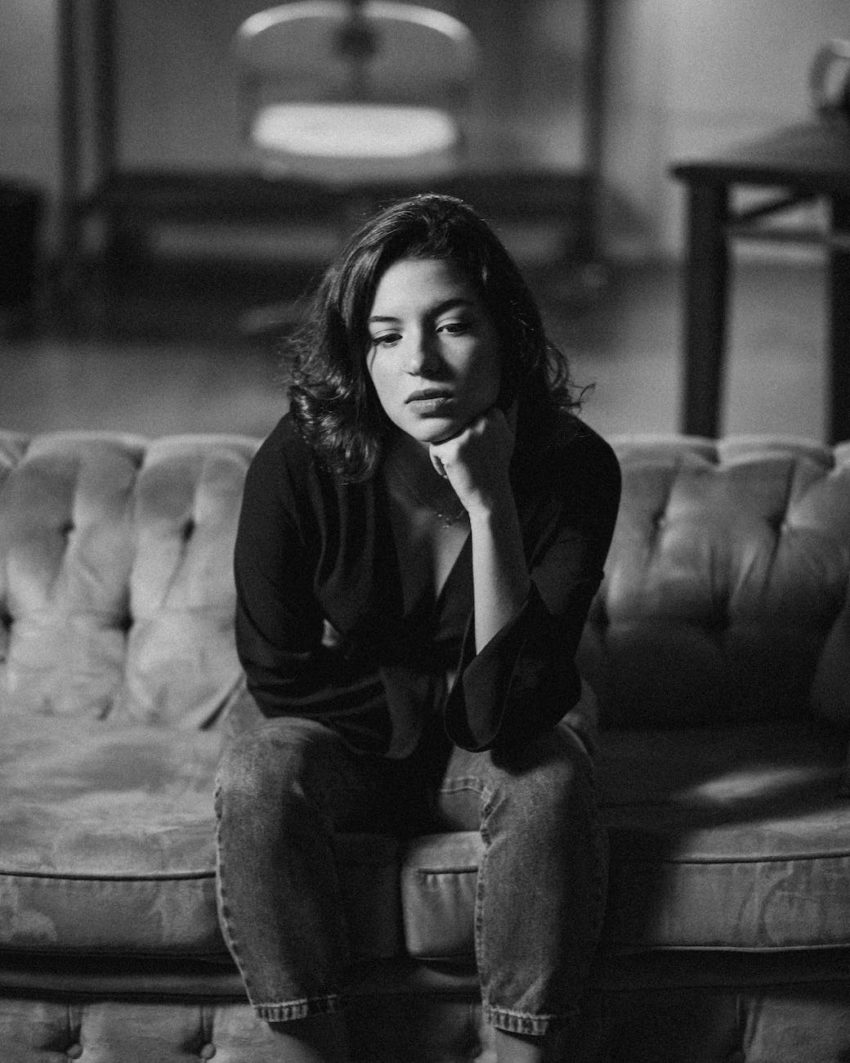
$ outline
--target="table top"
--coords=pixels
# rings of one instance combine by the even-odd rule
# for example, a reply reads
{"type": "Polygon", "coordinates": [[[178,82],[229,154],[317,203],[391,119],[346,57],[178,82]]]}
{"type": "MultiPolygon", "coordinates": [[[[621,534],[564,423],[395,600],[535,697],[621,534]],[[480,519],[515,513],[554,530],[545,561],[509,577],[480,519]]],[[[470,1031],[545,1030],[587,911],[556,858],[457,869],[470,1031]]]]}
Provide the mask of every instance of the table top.
{"type": "MultiPolygon", "coordinates": [[[[268,178],[249,168],[227,171],[141,168],[116,171],[79,202],[82,214],[102,208],[120,212],[125,219],[171,219],[187,222],[217,220],[222,221],[277,220],[298,215],[306,220],[327,218],[329,213],[363,199],[363,209],[422,192],[422,181],[411,179],[334,183],[300,177],[268,178]]],[[[586,217],[595,179],[589,171],[554,168],[526,169],[489,168],[469,165],[427,183],[428,191],[443,192],[473,202],[483,213],[521,221],[543,213],[564,218],[583,211],[586,217]]]]}
{"type": "Polygon", "coordinates": [[[807,193],[850,196],[850,120],[839,116],[781,128],[755,140],[734,144],[713,155],[678,161],[670,168],[673,176],[683,181],[698,184],[752,184],[780,186],[807,193]]]}

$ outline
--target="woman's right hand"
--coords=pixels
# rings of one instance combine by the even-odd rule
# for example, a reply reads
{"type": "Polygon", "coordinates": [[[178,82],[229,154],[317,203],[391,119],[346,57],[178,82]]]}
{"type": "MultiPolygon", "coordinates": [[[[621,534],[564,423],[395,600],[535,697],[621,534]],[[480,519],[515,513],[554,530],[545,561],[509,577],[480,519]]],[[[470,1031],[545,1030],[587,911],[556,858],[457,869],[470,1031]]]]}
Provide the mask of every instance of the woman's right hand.
{"type": "Polygon", "coordinates": [[[440,442],[429,446],[430,457],[436,471],[449,480],[460,501],[471,516],[478,511],[492,513],[502,502],[512,498],[509,471],[514,444],[514,432],[506,414],[498,407],[494,406],[477,418],[458,434],[440,442]]]}

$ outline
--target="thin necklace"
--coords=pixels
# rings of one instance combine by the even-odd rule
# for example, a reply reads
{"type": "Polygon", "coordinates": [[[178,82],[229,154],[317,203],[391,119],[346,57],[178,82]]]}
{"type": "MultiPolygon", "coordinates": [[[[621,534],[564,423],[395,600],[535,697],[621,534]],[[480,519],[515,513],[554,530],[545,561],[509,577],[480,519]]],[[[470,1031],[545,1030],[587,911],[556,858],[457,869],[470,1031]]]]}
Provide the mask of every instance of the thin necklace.
{"type": "Polygon", "coordinates": [[[432,498],[426,498],[402,468],[402,462],[397,459],[391,463],[401,482],[415,502],[435,515],[443,527],[449,528],[466,516],[465,507],[456,498],[457,506],[448,509],[443,506],[437,505],[432,498]]]}

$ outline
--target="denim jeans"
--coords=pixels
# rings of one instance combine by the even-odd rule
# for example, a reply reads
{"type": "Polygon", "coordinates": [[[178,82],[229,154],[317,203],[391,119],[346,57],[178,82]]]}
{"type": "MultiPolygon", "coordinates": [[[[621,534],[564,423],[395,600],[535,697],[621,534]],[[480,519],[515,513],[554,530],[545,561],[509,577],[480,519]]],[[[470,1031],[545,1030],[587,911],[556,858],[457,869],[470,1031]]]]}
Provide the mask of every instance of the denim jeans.
{"type": "Polygon", "coordinates": [[[412,757],[399,761],[353,752],[334,732],[313,720],[270,719],[235,739],[222,759],[216,790],[219,915],[225,939],[243,978],[250,1001],[259,1016],[275,1023],[340,1009],[340,987],[349,956],[334,853],[334,834],[348,830],[384,831],[409,836],[420,832],[480,830],[486,848],[478,873],[474,920],[475,951],[485,1018],[499,1029],[538,1036],[574,1017],[598,936],[605,899],[606,841],[597,819],[591,761],[580,739],[565,725],[535,738],[518,751],[473,753],[451,747],[435,724],[412,757]]]}

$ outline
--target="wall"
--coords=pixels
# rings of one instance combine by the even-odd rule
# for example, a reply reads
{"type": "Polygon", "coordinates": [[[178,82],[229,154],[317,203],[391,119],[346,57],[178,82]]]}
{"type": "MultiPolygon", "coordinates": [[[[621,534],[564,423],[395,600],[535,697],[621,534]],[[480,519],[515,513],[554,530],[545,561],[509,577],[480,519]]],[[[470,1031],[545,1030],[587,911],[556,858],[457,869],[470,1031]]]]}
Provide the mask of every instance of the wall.
{"type": "Polygon", "coordinates": [[[759,135],[778,125],[808,118],[808,68],[820,44],[834,37],[850,38],[850,4],[845,0],[611,0],[608,127],[606,172],[613,202],[614,230],[618,250],[642,254],[675,252],[681,245],[681,200],[679,187],[666,176],[669,161],[708,152],[716,146],[759,135]]]}
{"type": "Polygon", "coordinates": [[[59,157],[55,102],[56,70],[55,0],[4,0],[0,5],[0,177],[28,180],[52,189],[57,187],[59,157]]]}
{"type": "MultiPolygon", "coordinates": [[[[608,0],[610,16],[605,181],[609,192],[609,248],[614,255],[674,256],[681,247],[681,190],[667,176],[668,162],[808,115],[807,68],[818,45],[831,37],[850,37],[850,6],[846,0],[608,0]]],[[[116,0],[120,33],[122,155],[128,162],[216,167],[240,160],[228,39],[242,17],[259,7],[255,0],[116,0]]],[[[439,0],[436,5],[467,20],[483,41],[486,58],[475,112],[474,147],[481,157],[573,165],[581,160],[580,60],[583,31],[583,0],[439,0]]],[[[4,0],[0,7],[0,175],[29,178],[55,194],[60,184],[56,95],[56,0],[4,0]]]]}

